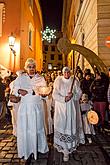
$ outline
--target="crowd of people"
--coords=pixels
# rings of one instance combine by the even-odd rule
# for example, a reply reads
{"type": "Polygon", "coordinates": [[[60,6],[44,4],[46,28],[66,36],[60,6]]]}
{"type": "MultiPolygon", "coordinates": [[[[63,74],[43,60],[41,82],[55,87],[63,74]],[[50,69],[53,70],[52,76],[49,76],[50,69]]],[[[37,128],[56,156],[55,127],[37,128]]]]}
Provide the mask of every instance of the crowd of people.
{"type": "Polygon", "coordinates": [[[65,66],[62,71],[57,71],[45,73],[38,73],[36,69],[37,65],[34,59],[28,58],[25,63],[24,69],[17,72],[16,76],[6,77],[3,81],[0,77],[0,110],[5,101],[6,105],[6,117],[9,122],[12,122],[13,128],[13,135],[17,137],[17,143],[18,157],[28,160],[31,158],[37,159],[37,152],[44,153],[49,151],[47,140],[47,136],[48,136],[54,133],[54,146],[58,152],[62,152],[64,161],[69,161],[69,154],[76,150],[80,144],[85,144],[88,140],[88,143],[92,143],[92,134],[94,137],[97,131],[101,132],[105,129],[105,124],[108,123],[109,125],[110,115],[110,69],[107,76],[105,73],[99,72],[97,68],[93,74],[90,69],[85,69],[84,72],[77,65],[75,77],[71,72],[69,67],[65,66]],[[88,122],[87,114],[91,109],[98,113],[99,120],[96,126],[88,122]],[[39,93],[37,89],[40,87],[45,87],[47,86],[51,86],[51,91],[48,95],[43,93],[39,93]],[[16,103],[11,102],[9,98],[11,94],[15,95],[20,97],[20,101],[16,103]]]}

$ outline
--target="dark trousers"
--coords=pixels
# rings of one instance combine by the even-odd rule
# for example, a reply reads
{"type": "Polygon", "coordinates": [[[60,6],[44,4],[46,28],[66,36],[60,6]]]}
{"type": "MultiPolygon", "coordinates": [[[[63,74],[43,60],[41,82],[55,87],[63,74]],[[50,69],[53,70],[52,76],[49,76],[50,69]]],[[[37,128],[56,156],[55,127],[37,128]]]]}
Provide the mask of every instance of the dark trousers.
{"type": "Polygon", "coordinates": [[[105,116],[105,114],[107,106],[107,102],[99,102],[95,101],[93,104],[94,110],[98,113],[99,117],[99,123],[102,125],[100,126],[104,126],[105,116]]]}

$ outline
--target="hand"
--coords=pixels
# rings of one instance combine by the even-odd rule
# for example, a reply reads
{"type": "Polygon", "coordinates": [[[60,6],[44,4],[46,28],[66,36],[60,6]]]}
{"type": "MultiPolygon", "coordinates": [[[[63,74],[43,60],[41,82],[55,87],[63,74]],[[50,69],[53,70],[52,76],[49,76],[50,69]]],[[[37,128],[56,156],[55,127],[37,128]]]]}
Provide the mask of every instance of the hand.
{"type": "Polygon", "coordinates": [[[18,92],[20,94],[23,96],[25,96],[28,92],[28,91],[21,89],[19,89],[18,92]]]}
{"type": "Polygon", "coordinates": [[[68,102],[71,98],[69,96],[65,96],[65,102],[68,102]]]}
{"type": "Polygon", "coordinates": [[[71,92],[69,92],[68,95],[68,97],[72,98],[73,97],[73,93],[71,92]]]}

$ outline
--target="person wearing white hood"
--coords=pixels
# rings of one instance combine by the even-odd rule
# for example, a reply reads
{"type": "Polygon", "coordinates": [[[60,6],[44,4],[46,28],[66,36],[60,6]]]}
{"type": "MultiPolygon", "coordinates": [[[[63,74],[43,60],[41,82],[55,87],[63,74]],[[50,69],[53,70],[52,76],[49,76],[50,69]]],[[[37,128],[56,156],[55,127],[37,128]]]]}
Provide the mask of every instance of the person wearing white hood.
{"type": "Polygon", "coordinates": [[[27,158],[30,158],[32,154],[36,160],[37,158],[37,152],[45,153],[48,152],[48,147],[45,133],[44,124],[43,109],[43,105],[42,96],[39,95],[35,90],[37,87],[42,86],[46,86],[46,83],[44,78],[37,73],[36,72],[36,63],[34,59],[32,58],[28,58],[25,63],[25,67],[26,73],[23,74],[16,79],[15,88],[15,94],[17,94],[18,93],[21,97],[21,99],[17,115],[17,141],[18,157],[20,158],[24,157],[24,159],[30,160],[27,158]]]}
{"type": "Polygon", "coordinates": [[[56,78],[54,83],[53,92],[52,96],[55,101],[55,105],[54,124],[54,147],[57,148],[58,152],[62,152],[64,155],[63,159],[64,161],[68,161],[69,159],[69,154],[73,152],[81,142],[83,144],[85,143],[84,132],[83,132],[81,116],[79,101],[82,93],[79,83],[77,79],[75,79],[73,87],[72,92],[70,92],[71,86],[73,79],[72,75],[71,77],[70,68],[68,67],[64,67],[62,71],[63,75],[56,78]]]}

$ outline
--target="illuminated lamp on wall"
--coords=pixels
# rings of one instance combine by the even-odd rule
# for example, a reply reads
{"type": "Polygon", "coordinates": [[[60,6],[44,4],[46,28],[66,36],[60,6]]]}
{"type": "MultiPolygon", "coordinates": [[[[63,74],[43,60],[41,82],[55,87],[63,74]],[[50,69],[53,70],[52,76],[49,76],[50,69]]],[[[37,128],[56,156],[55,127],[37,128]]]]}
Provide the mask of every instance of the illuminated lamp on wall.
{"type": "Polygon", "coordinates": [[[13,70],[15,73],[15,63],[16,51],[14,49],[15,42],[15,38],[12,32],[11,34],[8,38],[9,45],[10,49],[14,56],[14,61],[13,70]]]}

